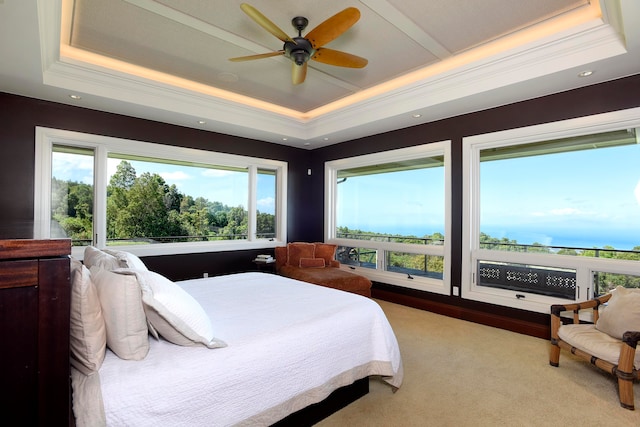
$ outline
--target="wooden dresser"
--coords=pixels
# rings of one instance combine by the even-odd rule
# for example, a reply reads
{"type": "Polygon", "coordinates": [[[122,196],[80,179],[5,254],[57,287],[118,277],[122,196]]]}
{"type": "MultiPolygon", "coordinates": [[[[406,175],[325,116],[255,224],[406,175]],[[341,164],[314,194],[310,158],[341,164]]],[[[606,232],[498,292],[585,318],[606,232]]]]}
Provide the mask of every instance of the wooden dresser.
{"type": "Polygon", "coordinates": [[[67,239],[26,240],[0,240],[0,375],[3,395],[0,399],[2,425],[45,425],[68,426],[70,421],[69,353],[70,265],[71,241],[67,239]]]}

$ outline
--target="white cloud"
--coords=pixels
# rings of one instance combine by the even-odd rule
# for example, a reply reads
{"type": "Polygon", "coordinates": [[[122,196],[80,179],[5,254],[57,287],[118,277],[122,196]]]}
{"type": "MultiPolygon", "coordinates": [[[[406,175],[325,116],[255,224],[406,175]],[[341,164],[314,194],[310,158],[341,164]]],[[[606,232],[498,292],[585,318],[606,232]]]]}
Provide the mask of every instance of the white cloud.
{"type": "Polygon", "coordinates": [[[275,199],[272,197],[268,197],[261,199],[257,200],[257,206],[263,208],[274,208],[275,204],[275,199]]]}
{"type": "Polygon", "coordinates": [[[188,180],[192,178],[191,176],[182,171],[178,171],[174,172],[166,172],[160,173],[160,176],[166,181],[179,181],[188,180]]]}

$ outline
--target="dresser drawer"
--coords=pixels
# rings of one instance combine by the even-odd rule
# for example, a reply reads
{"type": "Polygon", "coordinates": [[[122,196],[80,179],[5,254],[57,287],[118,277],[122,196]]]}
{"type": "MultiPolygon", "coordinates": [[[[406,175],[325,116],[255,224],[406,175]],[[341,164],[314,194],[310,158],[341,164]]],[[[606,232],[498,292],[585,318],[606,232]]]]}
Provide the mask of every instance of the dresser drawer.
{"type": "Polygon", "coordinates": [[[0,289],[29,286],[36,286],[38,283],[38,261],[34,260],[23,260],[21,261],[6,261],[0,263],[0,289]]]}

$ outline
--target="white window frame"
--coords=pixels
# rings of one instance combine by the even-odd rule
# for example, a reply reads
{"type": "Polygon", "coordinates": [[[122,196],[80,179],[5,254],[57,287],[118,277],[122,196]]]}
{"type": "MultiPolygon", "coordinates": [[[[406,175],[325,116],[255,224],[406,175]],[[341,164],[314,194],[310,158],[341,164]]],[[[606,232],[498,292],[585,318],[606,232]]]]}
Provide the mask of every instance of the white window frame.
{"type": "Polygon", "coordinates": [[[447,140],[411,147],[325,162],[325,241],[339,246],[362,247],[375,249],[377,253],[377,269],[347,266],[341,266],[344,270],[351,271],[356,270],[358,274],[365,276],[372,280],[399,286],[441,294],[450,295],[451,291],[450,273],[451,269],[451,141],[447,140]],[[445,196],[444,229],[445,240],[443,245],[421,245],[340,238],[336,237],[336,206],[338,170],[423,158],[431,156],[444,156],[444,192],[445,196]],[[405,274],[384,270],[385,251],[402,252],[444,257],[443,280],[431,278],[415,276],[411,279],[405,274]]]}
{"type": "MultiPolygon", "coordinates": [[[[34,238],[50,238],[52,152],[54,144],[94,149],[94,240],[92,244],[102,248],[106,247],[107,164],[108,154],[113,153],[153,158],[163,158],[180,161],[210,164],[214,166],[227,166],[247,168],[249,175],[248,201],[247,205],[249,220],[248,239],[202,242],[167,243],[151,245],[115,246],[110,244],[108,248],[126,250],[140,256],[166,255],[171,254],[212,252],[276,247],[286,241],[287,219],[287,162],[250,157],[152,143],[36,126],[35,151],[34,227],[34,238]],[[267,169],[276,171],[276,239],[256,239],[257,169],[267,169]]],[[[72,247],[72,256],[83,259],[84,247],[72,247]]]]}
{"type": "Polygon", "coordinates": [[[518,291],[507,290],[477,285],[475,275],[478,260],[482,260],[575,269],[577,285],[576,294],[573,301],[590,299],[594,296],[593,273],[598,271],[623,274],[640,275],[640,264],[636,261],[628,261],[565,255],[551,255],[488,250],[479,248],[480,208],[479,204],[480,172],[480,150],[509,145],[517,145],[556,139],[594,134],[640,127],[640,108],[631,109],[491,133],[471,136],[463,138],[463,215],[462,258],[462,298],[548,314],[551,304],[567,304],[570,300],[545,296],[518,291]],[[524,298],[515,296],[525,294],[524,298]]]}

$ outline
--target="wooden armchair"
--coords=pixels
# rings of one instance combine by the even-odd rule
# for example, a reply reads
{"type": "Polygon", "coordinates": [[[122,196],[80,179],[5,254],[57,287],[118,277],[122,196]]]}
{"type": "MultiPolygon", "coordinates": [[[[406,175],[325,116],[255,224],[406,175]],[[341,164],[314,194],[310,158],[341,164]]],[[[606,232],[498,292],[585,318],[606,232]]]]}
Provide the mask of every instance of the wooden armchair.
{"type": "Polygon", "coordinates": [[[585,302],[551,306],[551,340],[550,363],[553,367],[558,367],[561,347],[568,350],[573,354],[610,373],[618,378],[618,386],[620,405],[627,409],[634,410],[634,399],[633,382],[639,378],[637,367],[640,367],[640,352],[636,355],[636,347],[640,337],[640,327],[637,323],[637,318],[629,317],[628,313],[616,313],[618,308],[629,308],[632,304],[635,311],[640,313],[640,293],[625,289],[621,292],[618,287],[614,292],[585,302]],[[579,315],[582,310],[592,310],[593,316],[593,324],[587,323],[580,323],[579,315]],[[573,311],[573,323],[563,325],[560,314],[566,311],[573,311]],[[623,304],[619,301],[630,294],[632,299],[623,304]],[[618,329],[612,333],[611,322],[616,322],[615,316],[618,316],[617,323],[613,329],[618,329]],[[609,301],[608,307],[601,307],[604,303],[609,301]],[[606,312],[607,319],[602,319],[606,312]],[[627,331],[626,328],[636,329],[627,331]]]}

